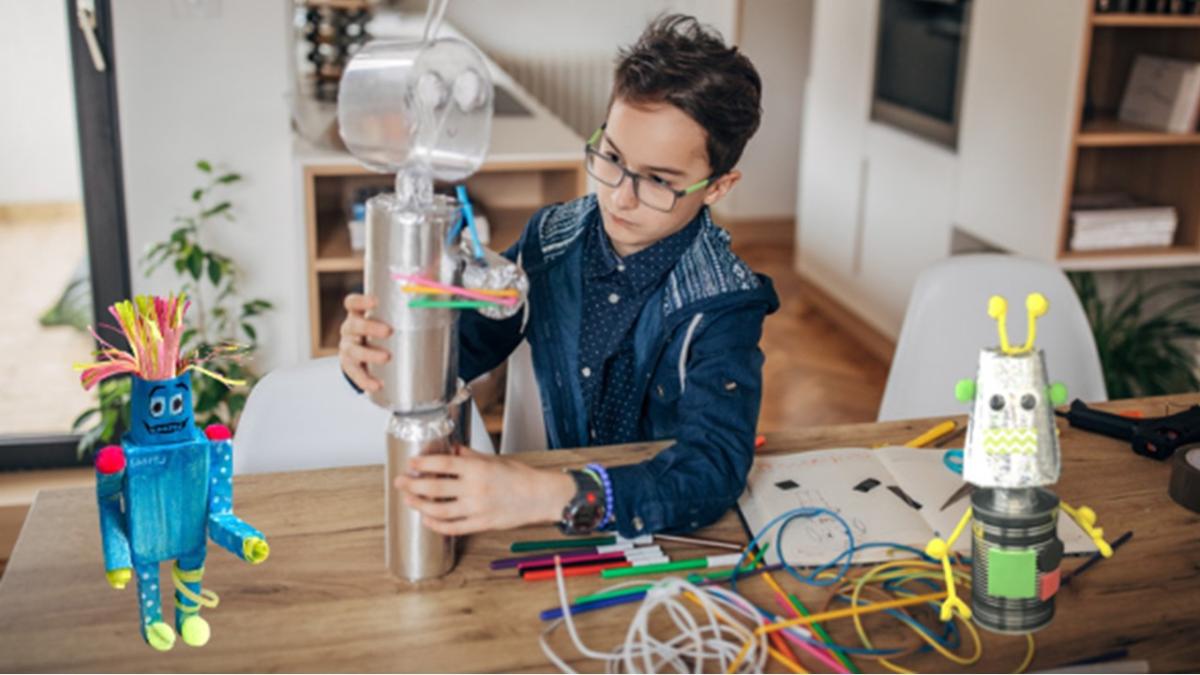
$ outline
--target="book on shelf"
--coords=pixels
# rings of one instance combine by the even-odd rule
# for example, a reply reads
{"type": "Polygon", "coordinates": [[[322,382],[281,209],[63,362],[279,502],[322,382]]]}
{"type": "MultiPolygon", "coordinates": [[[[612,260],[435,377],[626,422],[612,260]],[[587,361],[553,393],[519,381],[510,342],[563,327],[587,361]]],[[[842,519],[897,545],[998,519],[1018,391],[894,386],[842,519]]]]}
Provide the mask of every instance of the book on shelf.
{"type": "Polygon", "coordinates": [[[1200,107],[1200,62],[1143,54],[1137,54],[1120,105],[1118,117],[1121,121],[1153,129],[1175,133],[1190,133],[1196,130],[1200,107]]]}
{"type": "Polygon", "coordinates": [[[1099,193],[1095,194],[1076,194],[1072,199],[1071,213],[1072,233],[1069,249],[1079,251],[1143,247],[1169,247],[1173,243],[1178,219],[1175,207],[1145,204],[1124,193],[1099,193]]]}
{"type": "Polygon", "coordinates": [[[1095,0],[1095,9],[1097,13],[1133,13],[1156,14],[1200,14],[1200,0],[1095,0]]]}

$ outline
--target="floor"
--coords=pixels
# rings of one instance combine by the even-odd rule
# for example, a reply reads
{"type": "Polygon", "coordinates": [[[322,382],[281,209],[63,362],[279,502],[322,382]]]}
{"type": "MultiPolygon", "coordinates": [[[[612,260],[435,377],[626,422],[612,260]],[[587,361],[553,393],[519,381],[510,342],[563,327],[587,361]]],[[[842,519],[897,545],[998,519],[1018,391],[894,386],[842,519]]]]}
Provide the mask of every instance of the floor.
{"type": "Polygon", "coordinates": [[[742,245],[735,230],[734,249],[754,270],[771,277],[781,300],[781,308],[766,320],[761,345],[765,356],[763,400],[759,423],[759,431],[772,431],[809,426],[875,421],[887,376],[887,364],[870,354],[840,327],[830,322],[805,299],[800,278],[792,268],[793,250],[790,238],[777,241],[753,241],[742,245]]]}

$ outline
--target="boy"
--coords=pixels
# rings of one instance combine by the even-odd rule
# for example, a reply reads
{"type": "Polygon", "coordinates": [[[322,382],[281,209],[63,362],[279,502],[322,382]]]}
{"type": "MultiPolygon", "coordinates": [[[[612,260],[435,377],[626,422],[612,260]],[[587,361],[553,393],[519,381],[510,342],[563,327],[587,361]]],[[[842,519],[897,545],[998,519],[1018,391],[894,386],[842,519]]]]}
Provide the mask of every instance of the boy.
{"type": "MultiPolygon", "coordinates": [[[[585,166],[598,185],[594,194],[538,210],[506,257],[521,260],[530,281],[529,316],[496,322],[467,311],[460,316],[460,374],[467,382],[499,365],[523,339],[529,340],[551,449],[672,438],[677,443],[646,462],[565,472],[535,469],[508,458],[468,454],[415,458],[410,466],[423,477],[401,477],[396,483],[432,530],[451,535],[556,521],[569,534],[614,527],[627,538],[651,531],[696,529],[719,518],[740,497],[752,459],[761,392],[762,354],[758,347],[764,318],[779,306],[769,278],[755,274],[729,250],[729,236],[713,224],[707,208],[725,196],[741,176],[734,166],[760,121],[761,81],[749,60],[690,17],[671,14],[652,22],[634,46],[620,54],[606,123],[588,141],[585,166]]],[[[385,363],[390,355],[364,344],[365,337],[387,337],[390,327],[364,318],[374,299],[351,294],[338,353],[349,380],[366,391],[382,386],[367,374],[364,363],[385,363]]]]}

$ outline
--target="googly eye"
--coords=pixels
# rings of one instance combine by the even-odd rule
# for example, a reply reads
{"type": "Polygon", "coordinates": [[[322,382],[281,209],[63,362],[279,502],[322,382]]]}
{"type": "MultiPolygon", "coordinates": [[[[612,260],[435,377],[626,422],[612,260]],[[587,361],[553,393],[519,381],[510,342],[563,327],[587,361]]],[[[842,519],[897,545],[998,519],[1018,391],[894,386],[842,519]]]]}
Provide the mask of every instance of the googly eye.
{"type": "Polygon", "coordinates": [[[997,393],[990,398],[989,403],[990,408],[995,411],[1000,411],[1004,408],[1005,402],[1005,398],[997,393]]]}
{"type": "Polygon", "coordinates": [[[416,87],[416,92],[419,99],[430,110],[440,109],[445,103],[448,97],[447,87],[443,79],[439,74],[432,72],[426,72],[419,76],[416,87]]]}
{"type": "Polygon", "coordinates": [[[484,98],[483,79],[473,70],[466,70],[457,76],[453,82],[452,93],[454,99],[460,110],[468,112],[480,106],[484,98]]]}
{"type": "Polygon", "coordinates": [[[151,416],[156,418],[162,416],[166,409],[166,401],[164,397],[156,396],[151,399],[149,410],[151,416]]]}
{"type": "Polygon", "coordinates": [[[1036,397],[1032,394],[1026,394],[1022,396],[1020,403],[1022,408],[1026,410],[1032,410],[1035,408],[1037,401],[1036,397]]]}
{"type": "Polygon", "coordinates": [[[174,394],[170,400],[170,411],[172,415],[179,415],[183,410],[184,403],[183,398],[183,394],[174,394]]]}

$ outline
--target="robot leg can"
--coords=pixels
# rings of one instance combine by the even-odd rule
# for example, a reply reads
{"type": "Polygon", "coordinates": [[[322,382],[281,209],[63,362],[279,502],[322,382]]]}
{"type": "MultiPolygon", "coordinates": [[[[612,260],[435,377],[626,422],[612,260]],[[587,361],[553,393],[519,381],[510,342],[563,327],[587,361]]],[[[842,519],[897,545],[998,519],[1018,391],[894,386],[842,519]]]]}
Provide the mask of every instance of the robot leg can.
{"type": "Polygon", "coordinates": [[[396,413],[390,419],[387,431],[387,461],[385,475],[386,512],[385,521],[385,555],[388,568],[396,577],[413,582],[436,578],[449,573],[457,562],[456,538],[434,532],[422,524],[420,512],[406,505],[403,493],[393,485],[397,476],[408,471],[408,461],[414,456],[456,453],[459,445],[469,445],[467,434],[471,401],[469,389],[461,387],[457,395],[448,405],[432,410],[408,414],[396,413]]]}
{"type": "Polygon", "coordinates": [[[1007,489],[987,488],[976,490],[972,496],[974,519],[972,526],[973,557],[972,611],[976,623],[987,630],[1007,634],[1022,634],[1045,628],[1053,619],[1055,608],[1054,595],[1058,588],[1063,546],[1057,535],[1058,497],[1042,488],[1007,489]]]}

